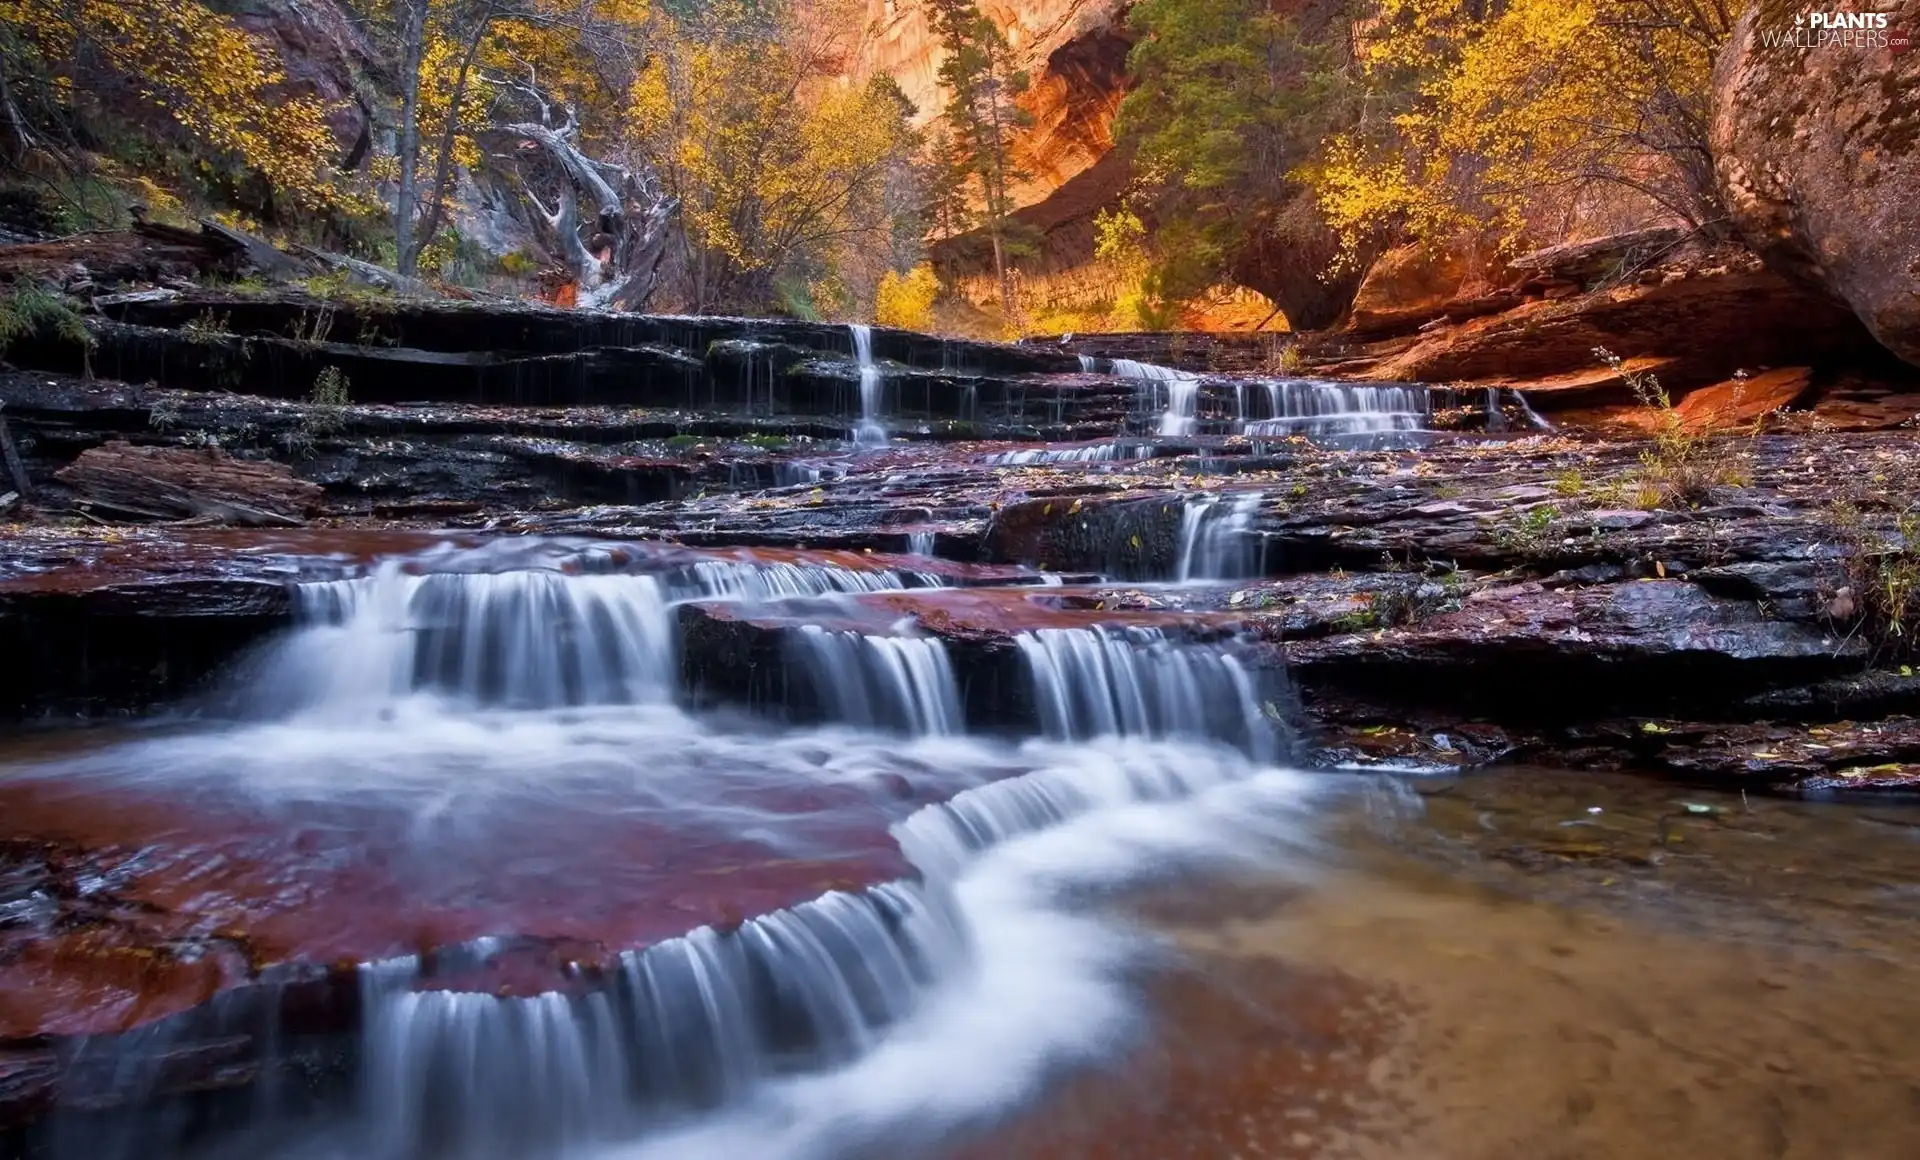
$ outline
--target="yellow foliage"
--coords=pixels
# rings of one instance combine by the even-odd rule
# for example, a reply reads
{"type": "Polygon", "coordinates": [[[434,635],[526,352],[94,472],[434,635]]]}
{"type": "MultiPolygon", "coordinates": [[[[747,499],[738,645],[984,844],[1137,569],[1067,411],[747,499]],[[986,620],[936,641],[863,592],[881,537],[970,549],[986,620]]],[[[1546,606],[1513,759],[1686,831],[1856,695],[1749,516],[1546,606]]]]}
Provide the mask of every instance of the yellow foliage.
{"type": "Polygon", "coordinates": [[[694,249],[695,306],[742,305],[728,300],[743,280],[763,287],[797,264],[817,263],[826,251],[864,233],[884,233],[887,222],[879,207],[889,166],[908,152],[912,139],[897,91],[882,83],[851,85],[840,76],[845,53],[841,31],[859,24],[815,10],[804,20],[782,10],[771,28],[764,10],[737,0],[718,0],[677,18],[661,13],[656,49],[629,89],[628,119],[638,147],[680,205],[681,222],[694,249]]]}
{"type": "Polygon", "coordinates": [[[882,276],[876,295],[875,319],[879,324],[914,330],[928,330],[932,323],[933,307],[940,290],[939,280],[931,265],[923,262],[904,275],[890,269],[882,276]]]}
{"type": "Polygon", "coordinates": [[[100,83],[129,92],[137,104],[174,123],[199,146],[260,172],[279,193],[308,208],[334,204],[342,195],[329,163],[334,150],[321,103],[274,92],[284,75],[264,47],[226,17],[193,0],[0,0],[0,21],[24,36],[67,101],[101,100],[100,83]]]}
{"type": "Polygon", "coordinates": [[[1326,140],[1316,161],[1303,171],[1331,224],[1352,243],[1381,227],[1397,225],[1415,237],[1434,239],[1491,225],[1510,247],[1546,215],[1574,212],[1601,187],[1631,191],[1648,201],[1648,212],[1702,220],[1714,214],[1703,134],[1713,58],[1728,29],[1712,8],[1672,0],[1513,0],[1476,20],[1458,0],[1381,0],[1379,17],[1360,53],[1366,81],[1392,116],[1326,140]]]}

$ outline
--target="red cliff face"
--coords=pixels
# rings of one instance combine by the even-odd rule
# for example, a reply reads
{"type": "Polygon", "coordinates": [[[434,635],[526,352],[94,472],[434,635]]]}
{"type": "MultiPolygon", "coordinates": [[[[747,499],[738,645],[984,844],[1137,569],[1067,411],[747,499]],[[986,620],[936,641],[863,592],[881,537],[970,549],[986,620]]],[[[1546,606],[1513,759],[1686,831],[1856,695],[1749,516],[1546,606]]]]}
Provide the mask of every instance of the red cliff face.
{"type": "MultiPolygon", "coordinates": [[[[1125,182],[1124,168],[1112,159],[1112,123],[1124,92],[1125,60],[1130,43],[1120,23],[1126,0],[986,0],[980,7],[1007,34],[1032,82],[1021,102],[1033,119],[1016,144],[1014,156],[1025,178],[1016,188],[1016,199],[1030,223],[1046,231],[1090,212],[1117,195],[1125,182]]],[[[868,21],[873,33],[860,64],[862,73],[890,75],[917,109],[923,124],[937,118],[944,102],[936,78],[944,54],[917,0],[869,0],[868,21]]]]}

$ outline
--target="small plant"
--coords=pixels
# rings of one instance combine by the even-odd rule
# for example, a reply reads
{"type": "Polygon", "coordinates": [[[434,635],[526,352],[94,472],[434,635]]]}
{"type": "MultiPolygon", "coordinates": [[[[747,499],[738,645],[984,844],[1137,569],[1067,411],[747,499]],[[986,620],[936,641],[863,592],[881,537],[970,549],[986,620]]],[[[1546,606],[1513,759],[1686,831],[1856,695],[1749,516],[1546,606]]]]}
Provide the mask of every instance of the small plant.
{"type": "Polygon", "coordinates": [[[158,431],[167,431],[179,425],[181,416],[176,399],[168,398],[160,401],[149,409],[149,426],[158,431]]]}
{"type": "Polygon", "coordinates": [[[1281,348],[1272,365],[1279,373],[1290,376],[1298,376],[1306,370],[1309,361],[1297,343],[1290,343],[1281,348]]]}
{"type": "Polygon", "coordinates": [[[1730,439],[1716,439],[1703,432],[1690,429],[1655,374],[1629,370],[1621,358],[1605,348],[1595,348],[1594,355],[1617,374],[1654,419],[1654,446],[1641,455],[1639,466],[1623,480],[1620,495],[1635,508],[1696,507],[1710,498],[1714,487],[1744,486],[1752,481],[1747,448],[1730,439]]]}
{"type": "Polygon", "coordinates": [[[1495,541],[1503,548],[1528,559],[1536,559],[1547,555],[1560,541],[1555,510],[1547,504],[1540,504],[1533,507],[1514,512],[1494,531],[1495,541]]]}
{"type": "Polygon", "coordinates": [[[318,347],[328,339],[334,325],[335,307],[329,303],[312,310],[303,308],[293,323],[290,336],[295,343],[308,348],[318,347]]]}
{"type": "Polygon", "coordinates": [[[1585,492],[1586,483],[1582,474],[1577,468],[1568,468],[1557,477],[1554,486],[1556,493],[1564,498],[1577,498],[1585,492]]]}
{"type": "Polygon", "coordinates": [[[217,313],[209,308],[181,326],[181,333],[188,341],[201,344],[214,343],[230,334],[229,315],[225,312],[217,313]]]}
{"type": "Polygon", "coordinates": [[[0,354],[15,341],[38,334],[47,334],[64,343],[74,344],[90,350],[95,341],[83,318],[64,296],[29,280],[20,279],[0,299],[0,354]]]}
{"type": "Polygon", "coordinates": [[[1869,634],[1876,652],[1887,652],[1903,659],[1920,653],[1920,506],[1894,512],[1890,525],[1875,528],[1859,502],[1838,501],[1829,508],[1828,519],[1845,548],[1845,584],[1835,592],[1827,610],[1835,621],[1854,623],[1869,634]]]}
{"type": "Polygon", "coordinates": [[[310,398],[310,405],[302,421],[302,428],[309,437],[338,432],[346,426],[346,418],[342,410],[350,403],[350,379],[338,367],[329,366],[322,369],[316,379],[310,398]]]}
{"type": "Polygon", "coordinates": [[[1361,607],[1348,611],[1332,621],[1329,626],[1333,632],[1343,634],[1369,631],[1383,626],[1372,593],[1363,597],[1364,603],[1361,607]]]}

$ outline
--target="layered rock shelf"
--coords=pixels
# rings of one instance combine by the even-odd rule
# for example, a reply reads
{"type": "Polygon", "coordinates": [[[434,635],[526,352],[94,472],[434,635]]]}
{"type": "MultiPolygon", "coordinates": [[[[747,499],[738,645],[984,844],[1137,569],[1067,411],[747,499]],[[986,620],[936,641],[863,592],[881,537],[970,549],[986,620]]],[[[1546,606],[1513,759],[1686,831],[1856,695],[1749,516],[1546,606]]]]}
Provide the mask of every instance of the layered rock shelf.
{"type": "MultiPolygon", "coordinates": [[[[1040,676],[1046,663],[1112,651],[1206,665],[1246,710],[1213,740],[1321,770],[1466,767],[1504,760],[1643,770],[1752,790],[1823,794],[1904,791],[1920,783],[1920,679],[1912,669],[1915,620],[1898,599],[1919,574],[1920,447],[1908,431],[1813,432],[1805,415],[1736,437],[1695,433],[1659,444],[1567,426],[1522,375],[1493,390],[1140,367],[1130,354],[967,343],[803,323],[578,315],[535,309],[203,295],[127,302],[90,318],[91,352],[47,338],[11,349],[0,402],[30,487],[0,550],[0,711],[41,761],[86,751],[99,733],[56,725],[147,718],[162,742],[187,720],[239,720],[265,658],[295,628],[353,614],[336,581],[387,577],[446,605],[418,626],[411,681],[515,708],[505,643],[459,617],[516,600],[538,630],[511,648],[582,647],[552,680],[590,710],[602,679],[634,680],[610,640],[643,632],[593,600],[570,606],[545,588],[437,591],[435,581],[478,574],[619,580],[670,611],[658,700],[737,721],[747,766],[755,730],[848,721],[836,649],[878,648],[906,693],[950,672],[955,703],[899,704],[926,732],[1057,737],[1070,710],[1040,676]]],[[[113,1109],[136,1097],[125,1068],[87,1070],[82,1041],[138,1058],[144,1095],[248,1089],[266,1069],[261,1027],[298,1044],[272,1063],[347,1084],[364,963],[413,953],[422,978],[457,992],[585,994],[612,985],[625,956],[700,927],[727,930],[836,890],[867,893],[910,874],[888,828],[921,806],[1023,771],[1008,757],[958,775],[904,748],[862,777],[797,789],[721,788],[778,820],[779,840],[689,829],[638,833],[609,798],[555,802],[547,836],[487,865],[415,864],[400,814],[356,804],[302,823],[246,797],[71,778],[0,778],[0,1127],[31,1123],[50,1106],[113,1109]],[[590,876],[607,887],[600,906],[555,916],[546,884],[590,876]],[[405,910],[349,907],[413,874],[405,910]]]]}

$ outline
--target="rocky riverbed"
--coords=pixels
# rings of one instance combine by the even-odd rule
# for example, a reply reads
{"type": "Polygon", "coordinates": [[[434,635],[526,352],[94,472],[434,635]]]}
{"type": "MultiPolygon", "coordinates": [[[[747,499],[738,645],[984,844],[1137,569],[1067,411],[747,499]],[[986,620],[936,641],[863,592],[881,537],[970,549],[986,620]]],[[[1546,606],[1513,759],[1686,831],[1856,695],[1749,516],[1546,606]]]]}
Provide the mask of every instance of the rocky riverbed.
{"type": "MultiPolygon", "coordinates": [[[[948,342],[902,332],[766,321],[592,316],[528,308],[200,294],[128,298],[89,318],[94,347],[21,343],[0,390],[19,473],[0,559],[0,713],[11,723],[0,775],[0,1118],[43,1146],[49,1107],[111,1120],[162,1096],[234,1116],[224,1095],[307,1074],[323,1106],[366,1082],[363,1029],[404,1009],[417,1067],[392,1083],[426,1099],[450,1024],[424,1022],[417,994],[646,1007],[640,984],[703,930],[754,944],[750,1007],[784,1013],[752,1058],[844,1063],[857,1025],[902,1019],[939,972],[861,977],[862,1013],[845,1027],[815,1003],[939,907],[892,883],[942,880],[1009,837],[1077,816],[1118,768],[1130,795],[1196,801],[1282,763],[1325,774],[1461,772],[1506,762],[1657,773],[1731,794],[1884,795],[1920,786],[1920,679],[1911,667],[1920,450],[1910,430],[1825,430],[1816,409],[1719,432],[1684,420],[1583,427],[1575,394],[1202,371],[1047,347],[948,342]],[[795,928],[829,945],[797,991],[753,990],[788,968],[795,928]]],[[[520,1023],[516,1067],[546,1067],[520,1023]]],[[[491,1132],[483,1117],[445,1128],[470,1144],[491,1132]]],[[[1520,842],[1514,859],[1559,858],[1552,843],[1520,842]]],[[[534,1081],[509,1067],[486,1079],[508,1092],[534,1081]]],[[[712,1093],[647,1088],[669,1106],[712,1093]]]]}

